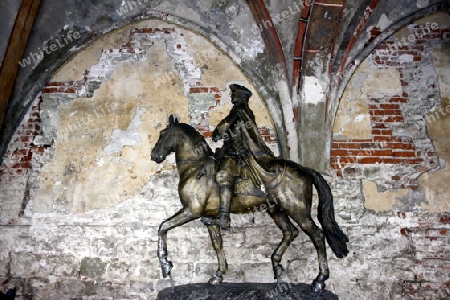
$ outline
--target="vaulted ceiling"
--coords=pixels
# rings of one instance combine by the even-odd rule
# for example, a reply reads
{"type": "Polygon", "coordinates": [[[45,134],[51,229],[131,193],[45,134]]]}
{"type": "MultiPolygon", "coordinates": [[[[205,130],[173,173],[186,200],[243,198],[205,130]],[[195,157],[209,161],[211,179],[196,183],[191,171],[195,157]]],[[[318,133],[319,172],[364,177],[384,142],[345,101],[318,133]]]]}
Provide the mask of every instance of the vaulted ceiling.
{"type": "Polygon", "coordinates": [[[57,0],[4,0],[0,6],[0,19],[5,30],[1,30],[0,56],[2,60],[0,87],[0,118],[3,122],[0,141],[0,150],[2,155],[13,132],[30,104],[54,72],[81,49],[111,31],[140,20],[154,18],[164,20],[192,30],[206,37],[234,61],[254,83],[270,111],[276,126],[283,155],[323,170],[328,163],[331,130],[339,100],[352,73],[363,59],[381,42],[403,27],[422,17],[438,11],[449,11],[450,0],[320,0],[316,1],[264,0],[164,0],[57,0]],[[54,49],[46,48],[52,40],[60,43],[54,49]],[[314,148],[317,154],[312,157],[305,154],[314,148]]]}

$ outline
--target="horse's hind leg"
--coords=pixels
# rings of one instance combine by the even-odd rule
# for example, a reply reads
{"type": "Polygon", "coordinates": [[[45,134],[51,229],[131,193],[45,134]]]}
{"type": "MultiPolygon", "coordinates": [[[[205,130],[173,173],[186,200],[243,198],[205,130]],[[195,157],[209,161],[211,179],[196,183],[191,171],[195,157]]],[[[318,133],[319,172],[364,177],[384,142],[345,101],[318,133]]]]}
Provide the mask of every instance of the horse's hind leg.
{"type": "Polygon", "coordinates": [[[271,258],[274,274],[274,279],[280,280],[283,272],[283,268],[281,264],[282,257],[293,240],[298,236],[299,232],[295,226],[291,222],[287,214],[283,211],[277,206],[268,213],[272,218],[276,224],[282,231],[283,236],[282,240],[271,256],[271,258]]]}
{"type": "Polygon", "coordinates": [[[213,277],[209,281],[209,283],[214,284],[220,284],[223,280],[223,274],[227,271],[228,267],[225,255],[223,249],[223,243],[220,226],[216,225],[207,225],[208,230],[212,243],[214,249],[215,249],[218,261],[218,268],[216,272],[213,277]]]}
{"type": "Polygon", "coordinates": [[[299,213],[289,214],[299,225],[303,231],[307,234],[313,243],[317,252],[318,256],[319,266],[319,275],[315,279],[311,285],[311,288],[316,291],[323,291],[325,287],[325,282],[329,277],[329,270],[328,266],[324,235],[322,231],[314,222],[309,214],[297,212],[299,213]]]}

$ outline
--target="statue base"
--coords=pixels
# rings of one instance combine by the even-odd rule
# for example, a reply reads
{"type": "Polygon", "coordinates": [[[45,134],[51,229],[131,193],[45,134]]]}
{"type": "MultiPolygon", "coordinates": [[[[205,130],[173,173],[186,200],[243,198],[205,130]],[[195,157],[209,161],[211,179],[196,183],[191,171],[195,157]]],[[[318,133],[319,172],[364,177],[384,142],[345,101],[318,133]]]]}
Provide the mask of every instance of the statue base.
{"type": "Polygon", "coordinates": [[[310,290],[310,285],[305,284],[279,283],[281,284],[271,283],[223,283],[219,285],[214,285],[206,283],[200,284],[190,284],[178,286],[174,288],[166,288],[160,291],[156,300],[196,300],[200,299],[205,300],[224,300],[228,299],[257,300],[265,299],[276,300],[286,300],[290,299],[307,300],[339,300],[338,296],[329,291],[317,292],[310,290]]]}

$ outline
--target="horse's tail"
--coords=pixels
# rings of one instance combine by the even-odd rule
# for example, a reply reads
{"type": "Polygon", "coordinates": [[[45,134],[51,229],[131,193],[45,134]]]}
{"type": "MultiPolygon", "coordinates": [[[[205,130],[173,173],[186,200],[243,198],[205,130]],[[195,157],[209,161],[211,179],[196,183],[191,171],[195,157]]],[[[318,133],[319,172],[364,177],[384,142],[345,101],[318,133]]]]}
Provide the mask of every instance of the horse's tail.
{"type": "Polygon", "coordinates": [[[318,211],[318,219],[321,225],[327,241],[335,255],[339,258],[346,257],[349,251],[346,243],[350,241],[343,232],[335,220],[334,212],[333,199],[330,187],[321,174],[314,170],[309,168],[304,168],[308,174],[312,177],[314,185],[318,193],[319,200],[318,211]]]}

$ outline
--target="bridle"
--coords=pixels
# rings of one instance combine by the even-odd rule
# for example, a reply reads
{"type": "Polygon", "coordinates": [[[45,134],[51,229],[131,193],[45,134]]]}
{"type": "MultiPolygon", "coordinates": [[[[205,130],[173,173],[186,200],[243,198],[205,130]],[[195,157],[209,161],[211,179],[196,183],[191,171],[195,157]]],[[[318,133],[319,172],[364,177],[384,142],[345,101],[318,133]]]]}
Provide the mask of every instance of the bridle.
{"type": "MultiPolygon", "coordinates": [[[[194,163],[200,163],[204,162],[205,158],[210,155],[213,156],[213,152],[209,151],[211,153],[201,153],[200,158],[190,159],[192,158],[180,159],[176,158],[176,161],[177,165],[182,165],[194,163]]],[[[199,149],[204,146],[201,144],[205,143],[203,136],[199,134],[194,143],[194,149],[199,149]]],[[[175,143],[178,143],[177,138],[175,134],[175,143]]],[[[175,126],[177,125],[173,125],[171,126],[175,126]]]]}

